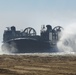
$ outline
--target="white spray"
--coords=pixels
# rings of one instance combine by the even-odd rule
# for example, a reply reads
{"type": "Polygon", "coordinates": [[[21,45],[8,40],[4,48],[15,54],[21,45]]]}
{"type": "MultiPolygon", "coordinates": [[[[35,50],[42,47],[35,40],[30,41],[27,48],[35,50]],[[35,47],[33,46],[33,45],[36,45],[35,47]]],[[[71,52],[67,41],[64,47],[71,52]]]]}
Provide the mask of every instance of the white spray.
{"type": "Polygon", "coordinates": [[[1,48],[2,44],[0,41],[0,54],[4,54],[4,53],[1,48]]]}
{"type": "Polygon", "coordinates": [[[17,48],[15,47],[15,43],[13,43],[10,45],[6,44],[2,45],[4,44],[0,42],[0,54],[9,54],[17,52],[17,48]],[[10,50],[10,48],[11,48],[11,49],[10,50]]]}
{"type": "Polygon", "coordinates": [[[74,52],[75,54],[76,50],[76,23],[75,23],[68,25],[65,29],[64,27],[64,32],[63,30],[62,35],[58,43],[57,44],[59,51],[62,52],[69,53],[74,52]]]}

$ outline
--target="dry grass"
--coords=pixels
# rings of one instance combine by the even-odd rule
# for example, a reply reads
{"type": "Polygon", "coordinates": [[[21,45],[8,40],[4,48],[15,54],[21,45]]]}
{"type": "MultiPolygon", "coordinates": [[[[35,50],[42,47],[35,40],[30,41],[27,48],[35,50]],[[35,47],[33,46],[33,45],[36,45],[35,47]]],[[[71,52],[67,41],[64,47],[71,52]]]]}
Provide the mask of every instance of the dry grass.
{"type": "Polygon", "coordinates": [[[53,56],[45,57],[35,56],[31,56],[27,55],[29,56],[25,55],[1,55],[0,58],[0,75],[76,75],[76,56],[53,56]]]}

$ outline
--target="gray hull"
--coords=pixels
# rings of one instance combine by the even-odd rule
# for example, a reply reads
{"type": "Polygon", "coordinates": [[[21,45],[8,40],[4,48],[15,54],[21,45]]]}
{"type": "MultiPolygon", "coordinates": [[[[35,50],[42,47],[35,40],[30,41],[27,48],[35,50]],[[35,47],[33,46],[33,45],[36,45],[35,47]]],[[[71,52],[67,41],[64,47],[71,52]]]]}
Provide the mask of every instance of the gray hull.
{"type": "Polygon", "coordinates": [[[49,42],[36,40],[32,39],[20,39],[18,40],[11,40],[7,42],[2,45],[2,50],[5,51],[5,50],[10,52],[17,53],[34,53],[47,52],[57,52],[57,48],[55,47],[56,46],[52,47],[49,42]]]}

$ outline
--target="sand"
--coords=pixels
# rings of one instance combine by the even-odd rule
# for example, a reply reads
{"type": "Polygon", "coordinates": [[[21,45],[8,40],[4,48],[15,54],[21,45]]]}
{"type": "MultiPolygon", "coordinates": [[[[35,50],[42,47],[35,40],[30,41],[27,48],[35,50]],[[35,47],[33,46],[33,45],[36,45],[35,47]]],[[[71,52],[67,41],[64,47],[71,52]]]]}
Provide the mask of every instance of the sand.
{"type": "Polygon", "coordinates": [[[59,55],[55,56],[51,56],[53,55],[47,56],[38,56],[34,55],[36,56],[30,55],[0,55],[0,75],[76,75],[76,56],[59,56],[61,55],[57,56],[59,55]]]}

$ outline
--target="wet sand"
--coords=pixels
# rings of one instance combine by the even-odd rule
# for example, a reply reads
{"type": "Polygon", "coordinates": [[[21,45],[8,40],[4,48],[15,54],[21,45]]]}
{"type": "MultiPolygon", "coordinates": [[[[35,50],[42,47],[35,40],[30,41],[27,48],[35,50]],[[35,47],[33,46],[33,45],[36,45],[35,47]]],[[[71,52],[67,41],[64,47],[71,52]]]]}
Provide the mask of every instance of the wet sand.
{"type": "Polygon", "coordinates": [[[0,75],[76,75],[76,56],[51,56],[53,55],[47,56],[39,56],[25,55],[0,55],[0,75]]]}

